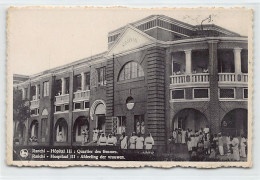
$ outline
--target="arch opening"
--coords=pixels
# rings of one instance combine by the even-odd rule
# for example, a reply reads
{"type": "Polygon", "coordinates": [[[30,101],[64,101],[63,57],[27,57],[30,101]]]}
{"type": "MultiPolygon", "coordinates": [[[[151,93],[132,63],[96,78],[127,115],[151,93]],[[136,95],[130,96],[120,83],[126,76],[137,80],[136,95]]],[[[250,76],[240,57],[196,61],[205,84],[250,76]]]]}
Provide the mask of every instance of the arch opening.
{"type": "Polygon", "coordinates": [[[68,126],[66,120],[62,118],[58,119],[58,120],[55,125],[55,141],[58,142],[67,142],[68,132],[68,126]]]}
{"type": "Polygon", "coordinates": [[[206,116],[198,110],[190,108],[186,108],[188,109],[183,109],[181,110],[174,116],[172,126],[172,130],[177,129],[175,128],[179,129],[188,130],[186,129],[192,130],[192,132],[198,131],[205,128],[208,128],[208,122],[206,116]]]}
{"type": "Polygon", "coordinates": [[[33,120],[31,123],[30,127],[29,136],[29,141],[32,142],[38,142],[38,136],[39,128],[39,124],[37,120],[33,120]]]}
{"type": "Polygon", "coordinates": [[[243,135],[247,137],[248,129],[248,112],[246,109],[242,109],[242,108],[240,109],[234,109],[228,112],[223,118],[221,122],[221,130],[223,134],[234,136],[238,136],[243,135]]]}
{"type": "Polygon", "coordinates": [[[73,142],[80,142],[85,141],[83,142],[88,142],[89,132],[89,123],[88,118],[84,116],[79,116],[81,117],[78,117],[74,123],[73,128],[73,142]],[[84,133],[87,135],[83,136],[83,134],[84,133]]]}

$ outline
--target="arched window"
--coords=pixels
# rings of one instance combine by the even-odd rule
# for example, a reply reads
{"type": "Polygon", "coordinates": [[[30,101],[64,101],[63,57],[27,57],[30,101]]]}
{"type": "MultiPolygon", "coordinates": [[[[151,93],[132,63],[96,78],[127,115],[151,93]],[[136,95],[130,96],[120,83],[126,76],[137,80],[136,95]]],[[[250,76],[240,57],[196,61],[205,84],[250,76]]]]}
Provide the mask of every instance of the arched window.
{"type": "Polygon", "coordinates": [[[130,62],[126,64],[125,64],[121,70],[119,76],[118,81],[122,81],[130,79],[139,78],[137,77],[142,77],[144,76],[144,72],[142,68],[138,63],[134,62],[130,62]]]}

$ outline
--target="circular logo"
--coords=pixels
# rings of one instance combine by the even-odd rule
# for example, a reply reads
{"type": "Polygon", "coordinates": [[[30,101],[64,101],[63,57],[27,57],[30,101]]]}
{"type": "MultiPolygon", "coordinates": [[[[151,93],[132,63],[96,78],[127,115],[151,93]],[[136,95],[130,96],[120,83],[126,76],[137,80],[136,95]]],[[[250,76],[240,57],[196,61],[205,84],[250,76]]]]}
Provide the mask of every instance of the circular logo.
{"type": "Polygon", "coordinates": [[[20,156],[24,158],[26,158],[28,155],[28,150],[26,149],[21,149],[20,152],[20,156]]]}

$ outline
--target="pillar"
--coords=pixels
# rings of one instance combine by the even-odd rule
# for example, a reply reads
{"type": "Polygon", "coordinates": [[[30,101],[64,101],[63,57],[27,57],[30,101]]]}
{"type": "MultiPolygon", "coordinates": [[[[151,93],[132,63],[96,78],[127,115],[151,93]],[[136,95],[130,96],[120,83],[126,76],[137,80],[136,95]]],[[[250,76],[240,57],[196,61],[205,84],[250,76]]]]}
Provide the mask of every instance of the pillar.
{"type": "Polygon", "coordinates": [[[36,92],[35,94],[36,98],[35,100],[38,100],[39,98],[39,91],[37,83],[35,86],[36,92]]]}
{"type": "Polygon", "coordinates": [[[240,74],[241,72],[241,52],[242,48],[236,47],[236,49],[235,47],[233,51],[234,53],[234,57],[235,71],[236,74],[240,74]]]}
{"type": "Polygon", "coordinates": [[[81,74],[81,90],[84,91],[85,91],[85,85],[86,87],[85,82],[86,82],[85,78],[85,74],[83,71],[81,74]]]}
{"type": "Polygon", "coordinates": [[[61,77],[62,87],[62,92],[61,90],[62,94],[63,96],[66,92],[65,93],[66,87],[66,81],[64,77],[62,79],[61,77]]]}
{"type": "Polygon", "coordinates": [[[209,42],[208,40],[209,50],[209,76],[210,88],[210,92],[209,111],[210,113],[208,121],[210,125],[210,129],[212,133],[219,133],[220,131],[220,127],[219,110],[220,106],[219,108],[218,88],[218,68],[217,49],[217,45],[218,41],[216,40],[210,40],[209,42]]]}
{"type": "Polygon", "coordinates": [[[25,95],[26,96],[25,92],[25,88],[22,88],[22,100],[25,100],[26,99],[25,95]]]}
{"type": "Polygon", "coordinates": [[[185,52],[186,66],[185,70],[187,74],[190,74],[192,71],[191,54],[191,49],[186,50],[183,52],[185,52]]]}

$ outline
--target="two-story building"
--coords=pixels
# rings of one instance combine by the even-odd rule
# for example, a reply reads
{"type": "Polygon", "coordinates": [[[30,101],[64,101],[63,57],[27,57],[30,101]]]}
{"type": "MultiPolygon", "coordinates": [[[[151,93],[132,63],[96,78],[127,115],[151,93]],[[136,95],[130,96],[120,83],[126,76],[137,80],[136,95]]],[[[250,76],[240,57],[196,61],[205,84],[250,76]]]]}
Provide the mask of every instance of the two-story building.
{"type": "Polygon", "coordinates": [[[129,137],[133,131],[145,136],[150,132],[155,140],[155,149],[165,150],[174,128],[190,129],[194,132],[202,128],[208,127],[211,133],[223,132],[238,136],[242,134],[247,135],[248,61],[248,39],[221,27],[214,25],[193,26],[162,15],[153,15],[108,33],[108,48],[106,52],[31,76],[23,82],[14,86],[23,92],[23,98],[28,98],[30,102],[31,116],[25,124],[16,126],[16,132],[20,131],[21,127],[25,129],[24,142],[29,145],[28,138],[33,136],[37,137],[37,144],[46,145],[65,145],[72,146],[81,143],[81,130],[86,128],[89,132],[89,137],[92,141],[92,133],[94,128],[102,129],[106,134],[115,133],[119,135],[124,131],[129,137]]]}

